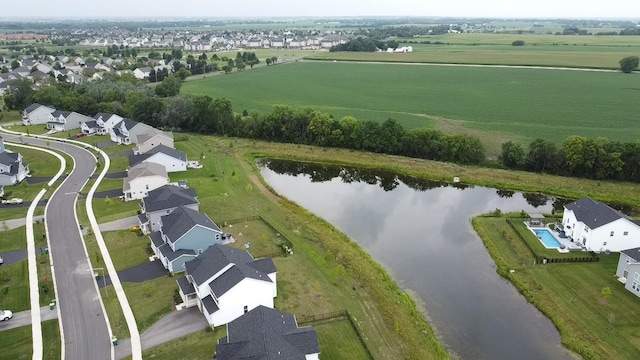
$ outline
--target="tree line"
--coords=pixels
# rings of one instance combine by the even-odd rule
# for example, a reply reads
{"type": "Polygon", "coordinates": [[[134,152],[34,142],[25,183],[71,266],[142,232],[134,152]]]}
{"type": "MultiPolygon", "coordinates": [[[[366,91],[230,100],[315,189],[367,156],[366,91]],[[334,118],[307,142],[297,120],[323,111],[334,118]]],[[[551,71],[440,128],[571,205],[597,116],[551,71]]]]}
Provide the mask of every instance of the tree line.
{"type": "Polygon", "coordinates": [[[172,74],[153,89],[131,76],[107,77],[102,80],[79,85],[61,83],[33,90],[29,81],[22,80],[3,98],[10,109],[21,110],[34,102],[88,115],[100,112],[113,113],[166,130],[247,138],[279,142],[343,148],[463,164],[500,166],[511,169],[603,180],[618,180],[640,182],[640,143],[624,143],[601,138],[592,139],[581,136],[570,136],[559,146],[547,139],[536,139],[526,147],[512,141],[502,144],[502,151],[498,162],[487,160],[485,149],[479,138],[463,134],[447,134],[434,129],[406,129],[394,119],[384,121],[358,120],[350,116],[338,119],[327,113],[312,109],[300,109],[284,105],[276,105],[267,113],[250,112],[234,113],[231,102],[223,98],[214,99],[204,95],[179,95],[182,78],[172,74]]]}

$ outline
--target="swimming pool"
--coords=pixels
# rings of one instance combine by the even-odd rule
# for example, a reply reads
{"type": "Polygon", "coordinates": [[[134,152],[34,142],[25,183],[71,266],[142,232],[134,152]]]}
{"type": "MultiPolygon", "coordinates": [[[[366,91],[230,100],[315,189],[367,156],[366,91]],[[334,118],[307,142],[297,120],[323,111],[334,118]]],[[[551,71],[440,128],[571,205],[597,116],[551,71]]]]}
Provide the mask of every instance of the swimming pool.
{"type": "Polygon", "coordinates": [[[550,248],[560,248],[561,246],[560,242],[557,240],[555,238],[549,231],[550,230],[542,229],[533,229],[534,232],[538,237],[544,245],[545,247],[550,248]]]}

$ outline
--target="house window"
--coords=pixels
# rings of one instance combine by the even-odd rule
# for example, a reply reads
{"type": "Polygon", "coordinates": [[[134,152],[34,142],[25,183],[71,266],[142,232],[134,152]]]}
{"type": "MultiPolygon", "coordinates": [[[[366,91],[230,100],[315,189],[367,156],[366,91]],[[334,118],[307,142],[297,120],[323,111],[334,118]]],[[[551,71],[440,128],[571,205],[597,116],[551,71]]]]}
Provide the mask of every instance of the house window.
{"type": "Polygon", "coordinates": [[[634,280],[635,280],[640,282],[640,273],[636,272],[635,274],[634,272],[634,280]]]}
{"type": "Polygon", "coordinates": [[[248,306],[245,305],[244,308],[244,313],[247,313],[248,311],[248,306]]]}
{"type": "Polygon", "coordinates": [[[166,213],[169,214],[171,210],[166,210],[166,213]]]}
{"type": "Polygon", "coordinates": [[[610,236],[614,236],[614,231],[611,231],[610,234],[610,236]]]}
{"type": "Polygon", "coordinates": [[[625,269],[623,272],[623,277],[625,280],[628,276],[628,270],[625,269]]]}
{"type": "Polygon", "coordinates": [[[632,289],[635,290],[635,291],[640,293],[640,284],[638,282],[634,281],[632,284],[632,289]]]}
{"type": "Polygon", "coordinates": [[[603,246],[606,246],[607,244],[607,242],[603,242],[603,246]]]}
{"type": "Polygon", "coordinates": [[[624,231],[626,232],[623,232],[623,236],[627,236],[628,235],[628,231],[624,231]]]}
{"type": "Polygon", "coordinates": [[[146,189],[148,190],[149,189],[149,185],[146,185],[146,189]]]}
{"type": "Polygon", "coordinates": [[[589,229],[586,225],[584,228],[585,233],[586,232],[590,231],[589,230],[589,229]]]}

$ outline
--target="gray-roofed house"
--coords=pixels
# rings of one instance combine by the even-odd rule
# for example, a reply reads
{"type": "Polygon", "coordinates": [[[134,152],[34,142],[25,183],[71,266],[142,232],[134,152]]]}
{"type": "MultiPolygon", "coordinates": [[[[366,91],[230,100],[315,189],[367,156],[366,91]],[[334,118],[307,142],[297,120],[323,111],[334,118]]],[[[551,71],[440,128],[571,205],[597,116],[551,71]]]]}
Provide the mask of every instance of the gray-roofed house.
{"type": "Polygon", "coordinates": [[[23,125],[29,125],[46,124],[49,120],[49,115],[56,110],[52,107],[41,105],[37,103],[33,103],[23,110],[22,119],[23,125]]]}
{"type": "Polygon", "coordinates": [[[28,165],[22,162],[22,154],[8,151],[5,148],[3,139],[0,136],[0,185],[14,185],[20,183],[27,175],[29,171],[28,165]]]}
{"type": "Polygon", "coordinates": [[[616,275],[618,279],[624,286],[628,290],[640,298],[640,247],[629,249],[621,251],[617,268],[616,275]]]}
{"type": "Polygon", "coordinates": [[[161,165],[150,162],[145,162],[132,167],[127,170],[127,176],[123,181],[123,192],[125,201],[139,200],[147,196],[148,192],[169,184],[170,180],[164,167],[161,165]]]}
{"type": "Polygon", "coordinates": [[[263,306],[259,306],[227,324],[227,336],[219,339],[216,349],[216,360],[244,360],[248,359],[277,360],[285,359],[290,360],[319,360],[320,349],[316,331],[311,327],[299,327],[294,315],[263,306]]]}
{"type": "Polygon", "coordinates": [[[64,111],[56,110],[49,114],[49,120],[47,123],[47,128],[57,131],[66,131],[80,128],[83,122],[91,121],[92,119],[85,115],[75,112],[64,111]]]}
{"type": "Polygon", "coordinates": [[[142,134],[137,137],[137,146],[133,148],[134,155],[140,155],[144,154],[159,145],[163,145],[169,148],[175,148],[174,143],[173,134],[169,132],[159,132],[155,134],[142,134]]]}
{"type": "Polygon", "coordinates": [[[168,173],[186,171],[188,163],[187,156],[186,154],[182,152],[161,144],[143,154],[139,155],[133,155],[129,157],[129,166],[135,166],[138,164],[145,162],[152,162],[164,166],[168,173]]]}
{"type": "Polygon", "coordinates": [[[273,300],[277,295],[277,289],[276,268],[271,258],[265,258],[256,260],[245,250],[233,248],[225,245],[216,244],[210,247],[196,258],[185,263],[186,275],[186,281],[178,281],[180,295],[186,307],[197,306],[212,327],[227,324],[260,305],[273,308],[273,300]]]}
{"type": "Polygon", "coordinates": [[[621,212],[589,198],[583,198],[565,205],[562,223],[566,235],[574,242],[581,244],[586,250],[595,252],[610,251],[618,252],[627,249],[640,247],[640,224],[621,212]]]}
{"type": "Polygon", "coordinates": [[[143,198],[141,202],[141,215],[139,218],[141,230],[146,234],[160,230],[161,222],[161,217],[170,213],[179,206],[184,206],[195,210],[199,210],[199,204],[195,190],[190,188],[186,189],[171,185],[166,185],[148,192],[147,197],[143,198]]]}
{"type": "Polygon", "coordinates": [[[93,118],[97,124],[103,130],[98,134],[106,134],[110,133],[114,126],[122,121],[124,118],[118,115],[109,113],[97,113],[93,118]]]}
{"type": "Polygon", "coordinates": [[[162,242],[161,244],[153,235],[157,233],[152,233],[151,240],[151,248],[167,270],[173,274],[184,271],[184,263],[193,259],[210,247],[215,244],[221,244],[223,240],[223,233],[217,225],[205,214],[189,208],[180,206],[167,215],[161,217],[161,228],[159,232],[162,242]]]}
{"type": "Polygon", "coordinates": [[[119,122],[112,127],[110,131],[111,140],[118,144],[122,144],[126,145],[134,143],[137,143],[137,136],[144,134],[154,134],[160,132],[160,131],[148,125],[128,119],[124,118],[119,122]]]}
{"type": "Polygon", "coordinates": [[[137,79],[142,80],[146,78],[149,78],[151,70],[153,70],[149,67],[139,67],[141,68],[136,68],[133,72],[133,74],[137,79]]]}

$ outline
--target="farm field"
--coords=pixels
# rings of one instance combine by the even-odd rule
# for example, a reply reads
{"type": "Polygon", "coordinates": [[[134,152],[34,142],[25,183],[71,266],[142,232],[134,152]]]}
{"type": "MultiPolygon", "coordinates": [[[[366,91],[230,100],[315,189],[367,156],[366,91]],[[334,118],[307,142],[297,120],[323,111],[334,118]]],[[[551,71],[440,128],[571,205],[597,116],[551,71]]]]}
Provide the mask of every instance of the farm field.
{"type": "Polygon", "coordinates": [[[640,128],[636,124],[637,76],[611,72],[591,72],[536,69],[517,69],[349,63],[300,62],[293,64],[269,67],[185,83],[182,92],[195,95],[208,95],[214,98],[223,97],[230,99],[236,112],[249,111],[268,112],[274,104],[284,104],[301,108],[308,107],[329,113],[338,118],[350,115],[360,120],[383,121],[393,117],[407,128],[435,127],[447,132],[468,132],[479,136],[492,147],[508,139],[527,141],[540,137],[559,143],[570,135],[599,136],[621,141],[636,141],[640,135],[640,128]]]}

